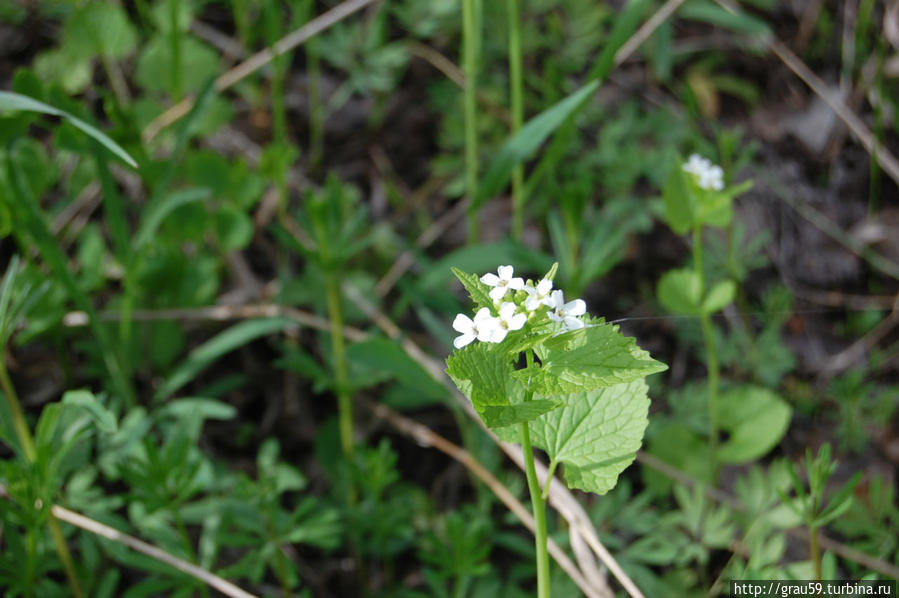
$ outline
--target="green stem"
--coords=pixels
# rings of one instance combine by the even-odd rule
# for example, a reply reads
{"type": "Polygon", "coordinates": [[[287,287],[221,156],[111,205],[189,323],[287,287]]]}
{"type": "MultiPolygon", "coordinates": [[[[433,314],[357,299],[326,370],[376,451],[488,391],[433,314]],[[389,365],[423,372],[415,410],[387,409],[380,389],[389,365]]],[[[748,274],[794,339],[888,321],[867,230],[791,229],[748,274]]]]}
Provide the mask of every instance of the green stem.
{"type": "Polygon", "coordinates": [[[170,49],[172,57],[172,68],[173,94],[175,100],[180,100],[182,93],[183,82],[182,71],[181,34],[178,24],[178,12],[179,4],[178,0],[169,0],[168,5],[170,34],[169,35],[170,49]]]}
{"type": "MultiPolygon", "coordinates": [[[[719,369],[717,349],[710,316],[704,310],[700,316],[702,330],[707,358],[709,438],[709,449],[710,467],[713,483],[717,483],[719,474],[718,449],[719,442],[718,403],[719,369]]],[[[705,285],[703,268],[702,237],[701,226],[696,225],[693,230],[693,246],[694,268],[699,280],[699,298],[705,297],[705,285]]]]}
{"type": "Polygon", "coordinates": [[[331,324],[332,353],[334,365],[336,389],[338,401],[339,427],[342,452],[349,465],[352,461],[354,452],[353,429],[353,407],[350,393],[348,391],[348,372],[345,348],[339,286],[338,280],[334,272],[328,272],[327,277],[327,301],[329,317],[331,324]]]}
{"type": "Polygon", "coordinates": [[[524,459],[526,466],[526,474],[535,522],[535,538],[538,598],[549,598],[550,594],[549,575],[549,564],[547,546],[547,534],[545,504],[536,471],[527,422],[521,422],[519,426],[524,459]]]}
{"type": "MultiPolygon", "coordinates": [[[[535,522],[535,538],[538,598],[550,598],[549,562],[547,544],[546,505],[536,471],[533,452],[527,422],[521,422],[519,426],[523,455],[526,467],[526,474],[535,522]]],[[[527,368],[533,367],[533,359],[531,350],[526,352],[527,368]]],[[[526,400],[531,400],[533,391],[527,390],[526,400]]]]}
{"type": "MultiPolygon", "coordinates": [[[[520,35],[520,0],[507,0],[507,10],[509,34],[509,61],[511,108],[512,124],[511,131],[513,135],[519,131],[523,122],[523,94],[522,53],[520,35]]],[[[523,166],[519,165],[512,172],[512,188],[513,210],[512,231],[514,240],[520,241],[523,232],[524,208],[525,199],[523,166]]]]}
{"type": "MultiPolygon", "coordinates": [[[[29,465],[34,464],[37,459],[36,448],[15,390],[2,359],[0,359],[0,383],[12,416],[15,430],[21,444],[26,461],[29,465]]],[[[58,521],[51,512],[48,521],[48,525],[55,548],[65,571],[73,595],[77,598],[83,598],[84,594],[79,581],[75,566],[58,521]]]]}
{"type": "Polygon", "coordinates": [[[309,161],[311,169],[315,172],[321,168],[324,152],[324,137],[325,105],[322,97],[321,86],[321,69],[319,55],[316,46],[316,41],[313,37],[305,42],[305,48],[307,60],[307,72],[308,80],[307,89],[309,104],[309,161]]]}
{"type": "MultiPolygon", "coordinates": [[[[189,534],[182,518],[179,512],[179,505],[173,503],[169,505],[169,509],[172,514],[176,524],[177,529],[185,549],[186,554],[191,562],[199,565],[199,560],[191,542],[189,534]]],[[[200,592],[204,598],[209,598],[209,593],[206,584],[199,584],[200,592]]]]}
{"type": "Polygon", "coordinates": [[[810,536],[809,540],[810,556],[813,563],[814,573],[814,579],[818,581],[822,580],[822,568],[817,526],[812,526],[810,530],[810,536]]]}
{"type": "Polygon", "coordinates": [[[468,236],[470,244],[476,242],[479,236],[478,215],[473,205],[477,197],[478,185],[478,163],[476,102],[478,55],[477,51],[479,30],[476,24],[475,7],[475,0],[462,0],[463,31],[463,67],[466,78],[464,93],[465,168],[466,172],[466,194],[470,204],[468,214],[468,236]]]}

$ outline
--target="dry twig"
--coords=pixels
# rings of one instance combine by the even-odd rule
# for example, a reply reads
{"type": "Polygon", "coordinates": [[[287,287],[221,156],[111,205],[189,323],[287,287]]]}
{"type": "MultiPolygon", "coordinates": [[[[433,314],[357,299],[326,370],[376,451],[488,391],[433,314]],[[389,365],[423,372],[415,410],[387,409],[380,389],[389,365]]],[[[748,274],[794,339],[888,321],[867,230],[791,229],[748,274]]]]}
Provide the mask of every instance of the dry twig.
{"type": "MultiPolygon", "coordinates": [[[[215,82],[215,89],[219,92],[223,91],[262,68],[276,57],[292,50],[304,42],[365,7],[378,0],[347,0],[332,9],[322,14],[286,36],[271,46],[253,55],[217,78],[215,82]]],[[[193,106],[193,98],[185,98],[164,112],[148,124],[142,134],[144,143],[149,143],[163,129],[186,115],[193,106]]]]}

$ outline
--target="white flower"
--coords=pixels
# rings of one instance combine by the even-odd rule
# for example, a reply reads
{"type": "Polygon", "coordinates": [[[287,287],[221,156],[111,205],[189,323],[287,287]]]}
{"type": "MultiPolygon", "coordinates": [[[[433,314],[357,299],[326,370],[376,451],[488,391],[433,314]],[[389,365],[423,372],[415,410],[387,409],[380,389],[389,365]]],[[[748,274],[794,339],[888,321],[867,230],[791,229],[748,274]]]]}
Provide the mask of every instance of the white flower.
{"type": "Polygon", "coordinates": [[[477,312],[473,320],[464,314],[458,314],[453,322],[452,327],[462,335],[454,339],[454,345],[458,350],[469,344],[477,338],[479,341],[490,341],[497,329],[499,320],[491,315],[489,308],[484,307],[477,312]]]}
{"type": "Polygon", "coordinates": [[[495,301],[501,300],[509,289],[520,290],[524,288],[524,282],[522,278],[518,277],[512,277],[514,271],[512,265],[498,266],[498,275],[491,273],[483,275],[479,280],[489,286],[494,287],[489,293],[490,297],[495,301]]]}
{"type": "Polygon", "coordinates": [[[552,307],[552,302],[550,295],[553,285],[552,281],[547,279],[542,279],[536,286],[536,288],[527,286],[523,288],[529,295],[525,301],[525,308],[529,311],[533,311],[537,309],[542,305],[546,305],[552,307]]]}
{"type": "Polygon", "coordinates": [[[694,176],[700,188],[707,190],[721,190],[724,188],[723,171],[720,166],[714,165],[707,159],[697,154],[692,154],[689,158],[687,162],[683,164],[682,169],[686,172],[694,176]]]}
{"type": "Polygon", "coordinates": [[[584,327],[584,322],[577,317],[586,313],[586,305],[584,301],[578,298],[566,304],[562,290],[556,290],[552,292],[550,299],[553,311],[548,314],[549,318],[556,322],[562,322],[564,330],[572,330],[579,329],[584,327]]]}
{"type": "Polygon", "coordinates": [[[702,174],[699,177],[698,183],[701,188],[708,190],[714,190],[719,191],[724,188],[723,171],[720,166],[713,165],[702,174]]]}
{"type": "Polygon", "coordinates": [[[522,313],[515,313],[517,307],[514,303],[508,302],[504,302],[499,309],[499,316],[491,338],[487,339],[491,342],[498,343],[504,340],[509,331],[519,330],[524,326],[527,320],[527,316],[522,313]]]}

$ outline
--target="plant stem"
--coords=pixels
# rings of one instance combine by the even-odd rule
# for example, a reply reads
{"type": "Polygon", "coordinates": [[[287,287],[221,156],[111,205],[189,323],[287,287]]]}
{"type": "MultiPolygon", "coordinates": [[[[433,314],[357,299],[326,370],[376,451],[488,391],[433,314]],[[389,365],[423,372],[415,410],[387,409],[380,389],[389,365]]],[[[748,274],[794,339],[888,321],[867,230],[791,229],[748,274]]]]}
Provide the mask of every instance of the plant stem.
{"type": "Polygon", "coordinates": [[[528,422],[519,423],[521,440],[526,467],[526,474],[535,522],[535,538],[538,598],[549,598],[550,594],[549,577],[549,566],[547,546],[547,530],[546,525],[545,502],[542,496],[542,492],[536,472],[533,453],[529,435],[528,422]]]}
{"type": "MultiPolygon", "coordinates": [[[[507,0],[507,10],[509,34],[509,57],[510,91],[512,124],[511,131],[513,135],[519,131],[523,122],[523,93],[522,54],[520,34],[520,0],[507,0]]],[[[512,233],[515,240],[520,241],[523,230],[523,216],[525,196],[524,191],[523,166],[519,165],[512,172],[512,192],[513,208],[512,233]]]]}
{"type": "MultiPolygon", "coordinates": [[[[545,507],[546,503],[542,495],[542,490],[537,476],[527,421],[519,424],[521,441],[526,468],[526,474],[535,523],[535,538],[538,598],[550,598],[549,562],[547,543],[547,532],[545,507]]],[[[526,352],[527,368],[533,367],[533,359],[531,350],[526,352]]],[[[526,400],[531,400],[533,391],[527,390],[526,400]]]]}
{"type": "MultiPolygon", "coordinates": [[[[36,448],[15,390],[2,359],[0,359],[0,385],[6,398],[13,419],[13,423],[27,463],[32,466],[37,459],[36,448]]],[[[55,548],[65,571],[73,595],[77,598],[83,598],[84,594],[80,584],[73,560],[69,551],[58,520],[50,513],[48,520],[48,525],[55,548]]]]}
{"type": "Polygon", "coordinates": [[[814,571],[814,579],[819,582],[822,578],[822,568],[821,559],[818,536],[818,526],[812,526],[810,530],[809,539],[810,556],[812,560],[814,571]]]}
{"type": "MultiPolygon", "coordinates": [[[[310,169],[316,173],[321,167],[324,153],[324,139],[325,105],[322,97],[321,84],[321,68],[315,37],[305,41],[305,48],[307,67],[307,90],[309,106],[309,159],[310,169]]],[[[305,12],[304,21],[310,20],[312,16],[313,2],[309,0],[302,6],[305,12]]]]}
{"type": "Polygon", "coordinates": [[[466,174],[466,195],[470,204],[468,214],[468,237],[469,243],[477,242],[479,235],[478,216],[477,211],[473,206],[477,196],[478,186],[478,175],[477,120],[476,89],[477,91],[478,41],[479,29],[476,24],[475,7],[475,0],[462,0],[463,32],[463,67],[466,78],[464,93],[465,166],[466,174]]]}
{"type": "MultiPolygon", "coordinates": [[[[709,448],[710,468],[713,483],[717,483],[719,475],[718,450],[719,440],[718,405],[719,367],[717,349],[710,315],[703,310],[700,315],[700,319],[706,352],[708,381],[707,380],[708,400],[709,435],[709,448]]],[[[695,225],[693,231],[693,246],[694,268],[699,280],[699,295],[701,299],[705,294],[705,285],[703,268],[702,241],[701,225],[695,225]]]]}
{"type": "Polygon", "coordinates": [[[330,271],[327,275],[327,301],[329,317],[331,324],[332,356],[334,365],[336,392],[338,400],[339,427],[342,452],[348,464],[351,464],[354,453],[353,428],[353,407],[351,397],[348,391],[348,379],[340,298],[339,284],[336,275],[330,271]]]}
{"type": "Polygon", "coordinates": [[[179,14],[178,15],[179,4],[177,0],[168,0],[168,12],[170,32],[169,33],[169,39],[172,62],[173,100],[180,100],[182,95],[183,83],[183,77],[181,45],[181,33],[178,26],[179,14]]]}

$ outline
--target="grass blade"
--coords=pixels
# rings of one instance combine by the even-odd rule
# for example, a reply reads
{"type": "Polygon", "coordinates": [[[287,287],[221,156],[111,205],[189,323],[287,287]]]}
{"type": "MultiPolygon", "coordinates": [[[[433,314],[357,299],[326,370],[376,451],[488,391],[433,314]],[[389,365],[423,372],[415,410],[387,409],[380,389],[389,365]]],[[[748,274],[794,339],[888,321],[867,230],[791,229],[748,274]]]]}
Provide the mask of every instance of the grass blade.
{"type": "Polygon", "coordinates": [[[0,111],[9,110],[36,112],[61,117],[67,120],[74,126],[101,144],[133,168],[137,168],[138,164],[124,149],[98,129],[69,113],[24,95],[13,92],[0,91],[0,111]]]}
{"type": "MultiPolygon", "coordinates": [[[[68,265],[67,259],[50,230],[42,212],[22,178],[21,171],[14,162],[14,152],[8,150],[6,162],[7,172],[13,192],[20,200],[12,203],[18,220],[30,234],[39,251],[57,279],[61,282],[75,305],[87,314],[104,362],[114,387],[131,406],[135,403],[135,393],[117,358],[105,329],[99,323],[92,303],[80,287],[68,265]]],[[[18,242],[24,247],[29,248],[29,241],[17,233],[18,242]]]]}
{"type": "Polygon", "coordinates": [[[271,318],[245,321],[230,327],[194,349],[180,366],[176,369],[156,392],[154,396],[154,401],[161,401],[167,399],[192,380],[203,370],[223,355],[256,339],[282,330],[286,327],[297,325],[294,321],[284,318],[271,318]]]}

